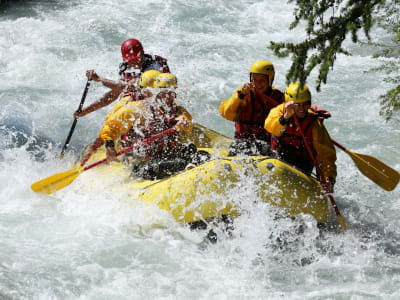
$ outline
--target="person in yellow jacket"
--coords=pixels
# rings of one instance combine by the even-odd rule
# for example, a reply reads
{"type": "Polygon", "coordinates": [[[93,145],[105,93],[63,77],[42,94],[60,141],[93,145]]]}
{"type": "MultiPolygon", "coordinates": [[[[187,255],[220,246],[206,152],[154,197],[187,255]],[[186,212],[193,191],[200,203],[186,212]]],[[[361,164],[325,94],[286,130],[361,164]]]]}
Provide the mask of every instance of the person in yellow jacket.
{"type": "MultiPolygon", "coordinates": [[[[171,127],[175,127],[179,133],[190,133],[192,129],[192,118],[188,111],[181,106],[176,105],[175,100],[176,95],[174,90],[177,86],[177,81],[175,75],[167,73],[158,75],[156,81],[154,89],[157,93],[154,100],[136,101],[128,102],[111,115],[107,116],[106,122],[99,134],[99,138],[105,143],[106,147],[108,160],[116,160],[115,142],[122,136],[127,147],[137,139],[147,138],[171,127]]],[[[162,156],[171,152],[173,147],[176,147],[177,142],[175,138],[166,137],[154,142],[160,146],[164,146],[169,149],[154,148],[155,153],[150,153],[146,151],[142,154],[146,156],[162,156]],[[168,144],[163,140],[169,140],[168,144]]]]}
{"type": "MultiPolygon", "coordinates": [[[[142,74],[138,83],[138,89],[133,92],[123,94],[120,99],[107,115],[105,119],[105,124],[108,124],[109,119],[112,119],[120,109],[125,108],[128,110],[137,105],[137,101],[149,99],[153,96],[151,90],[154,86],[156,78],[161,72],[154,70],[149,70],[142,74]]],[[[104,139],[98,138],[87,150],[83,156],[86,157],[85,161],[101,146],[104,144],[104,139]]]]}
{"type": "Polygon", "coordinates": [[[314,166],[313,161],[302,137],[302,131],[322,174],[323,178],[327,183],[327,191],[332,193],[336,179],[337,173],[335,161],[336,161],[336,151],[328,133],[318,114],[311,109],[311,93],[306,85],[299,91],[299,83],[292,83],[286,88],[285,95],[285,103],[273,108],[265,122],[265,129],[272,134],[271,147],[281,159],[301,169],[306,173],[311,173],[314,166]],[[298,127],[294,116],[296,116],[301,128],[298,127]]]}
{"type": "Polygon", "coordinates": [[[142,144],[139,149],[133,153],[136,162],[133,166],[133,172],[137,175],[146,179],[162,178],[165,176],[182,169],[187,165],[196,153],[196,148],[192,145],[185,145],[179,142],[179,135],[190,133],[193,127],[191,114],[184,108],[175,103],[176,94],[175,90],[177,86],[177,79],[175,75],[168,73],[162,73],[157,76],[154,83],[154,88],[148,90],[154,95],[149,99],[145,99],[141,101],[131,101],[126,103],[113,113],[108,115],[97,140],[101,144],[105,144],[107,160],[112,161],[117,159],[115,145],[119,139],[124,148],[134,144],[139,140],[147,138],[173,127],[176,129],[176,134],[164,136],[148,144],[142,144]]]}
{"type": "Polygon", "coordinates": [[[272,86],[275,74],[274,68],[271,62],[261,60],[253,63],[250,69],[250,82],[245,83],[241,88],[237,89],[230,99],[223,101],[219,108],[220,115],[227,120],[235,122],[235,130],[234,139],[230,148],[230,157],[238,154],[253,155],[270,155],[270,134],[264,128],[264,123],[271,109],[285,100],[282,92],[272,86]]]}

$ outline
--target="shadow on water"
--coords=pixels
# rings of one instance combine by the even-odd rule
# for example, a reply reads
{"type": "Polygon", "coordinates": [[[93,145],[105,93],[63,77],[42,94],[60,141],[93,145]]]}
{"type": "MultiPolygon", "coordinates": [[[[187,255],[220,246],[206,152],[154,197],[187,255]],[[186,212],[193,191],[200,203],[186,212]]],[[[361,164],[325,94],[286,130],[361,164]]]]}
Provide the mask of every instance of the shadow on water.
{"type": "Polygon", "coordinates": [[[360,224],[352,224],[348,233],[354,238],[343,239],[344,235],[331,228],[325,227],[320,227],[316,228],[301,222],[283,223],[278,221],[276,227],[271,231],[265,244],[266,252],[264,257],[260,252],[258,259],[272,259],[280,263],[293,265],[304,266],[314,263],[323,257],[328,257],[332,258],[344,255],[347,243],[353,243],[353,247],[360,253],[374,249],[373,251],[394,257],[400,257],[400,235],[397,230],[384,224],[364,220],[360,224]]]}
{"type": "MultiPolygon", "coordinates": [[[[48,138],[47,137],[33,134],[32,129],[32,122],[20,116],[10,114],[0,119],[0,150],[20,148],[24,147],[23,148],[33,156],[35,160],[42,160],[45,158],[45,154],[50,150],[48,149],[54,148],[55,143],[48,138]]],[[[0,159],[4,159],[3,158],[0,153],[0,159]]]]}
{"type": "MultiPolygon", "coordinates": [[[[400,257],[400,235],[396,226],[391,226],[378,218],[371,220],[362,219],[361,223],[352,223],[348,230],[344,232],[333,226],[320,226],[324,224],[316,224],[310,220],[300,218],[296,220],[290,220],[286,218],[273,220],[267,227],[265,239],[263,242],[264,250],[258,252],[253,261],[254,266],[265,265],[272,262],[277,265],[298,266],[303,267],[325,259],[334,260],[338,257],[347,256],[347,251],[350,247],[360,255],[374,255],[377,257],[383,256],[400,257]]],[[[232,234],[236,235],[235,230],[232,234]]]]}
{"type": "Polygon", "coordinates": [[[51,0],[0,0],[0,16],[6,16],[9,18],[13,18],[17,19],[23,17],[37,17],[41,11],[42,12],[52,10],[63,10],[67,8],[75,5],[79,3],[79,1],[73,1],[51,0]]]}
{"type": "Polygon", "coordinates": [[[400,257],[400,237],[399,233],[394,231],[388,226],[384,224],[380,224],[364,221],[362,223],[353,225],[353,230],[357,231],[357,236],[359,236],[360,248],[366,250],[373,246],[382,251],[386,254],[392,256],[396,256],[400,257]]]}

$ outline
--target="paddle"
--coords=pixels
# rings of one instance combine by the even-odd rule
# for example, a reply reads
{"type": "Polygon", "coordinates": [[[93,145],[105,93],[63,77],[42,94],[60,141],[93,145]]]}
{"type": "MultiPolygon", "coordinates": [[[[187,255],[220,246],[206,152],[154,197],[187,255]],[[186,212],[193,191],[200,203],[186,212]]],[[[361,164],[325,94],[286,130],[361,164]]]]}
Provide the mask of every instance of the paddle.
{"type": "MultiPolygon", "coordinates": [[[[296,124],[297,128],[298,127],[304,142],[304,143],[316,169],[318,175],[323,184],[324,190],[327,185],[326,179],[325,179],[313,153],[311,148],[304,135],[304,133],[299,123],[297,116],[294,114],[293,116],[295,120],[296,124]]],[[[334,209],[339,223],[343,229],[346,229],[348,226],[346,222],[344,220],[342,216],[332,195],[328,193],[326,193],[330,201],[332,206],[334,209]]]]}
{"type": "MultiPolygon", "coordinates": [[[[395,170],[385,164],[376,158],[368,155],[356,153],[352,152],[341,145],[337,142],[332,139],[330,140],[339,148],[347,153],[351,158],[362,174],[387,191],[392,191],[397,185],[400,179],[400,174],[395,170]]],[[[279,105],[279,103],[273,99],[262,93],[256,91],[257,95],[265,99],[275,105],[279,105]]]]}
{"type": "MultiPolygon", "coordinates": [[[[64,153],[69,143],[75,128],[77,123],[77,119],[74,119],[73,123],[70,130],[60,155],[60,159],[62,159],[64,157],[64,153]]],[[[88,90],[90,85],[90,81],[88,80],[85,87],[80,103],[77,111],[80,113],[82,109],[83,105],[87,95],[88,90]]]]}
{"type": "Polygon", "coordinates": [[[395,188],[398,183],[400,179],[400,174],[395,170],[385,164],[374,157],[367,155],[363,154],[355,153],[347,149],[332,139],[332,142],[339,148],[347,153],[351,158],[362,174],[387,191],[391,191],[395,188]]]}
{"type": "MultiPolygon", "coordinates": [[[[35,192],[50,194],[55,191],[62,189],[70,184],[83,172],[103,163],[107,161],[107,158],[106,158],[85,167],[81,165],[67,171],[59,173],[53,175],[36,182],[31,185],[31,189],[35,192]]],[[[140,140],[140,143],[149,143],[153,141],[166,135],[174,133],[177,130],[173,127],[170,128],[146,139],[140,140]]],[[[118,156],[140,146],[141,145],[136,144],[126,148],[117,153],[117,157],[118,156]]]]}

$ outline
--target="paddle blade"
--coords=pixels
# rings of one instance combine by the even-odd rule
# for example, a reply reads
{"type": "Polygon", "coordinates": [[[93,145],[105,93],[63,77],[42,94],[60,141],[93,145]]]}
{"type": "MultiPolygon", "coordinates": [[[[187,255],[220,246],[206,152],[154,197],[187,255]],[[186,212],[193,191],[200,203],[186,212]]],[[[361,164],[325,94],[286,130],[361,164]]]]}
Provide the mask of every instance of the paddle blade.
{"type": "Polygon", "coordinates": [[[385,164],[374,157],[368,155],[355,153],[350,151],[346,149],[346,153],[348,153],[362,174],[363,174],[378,185],[387,191],[392,191],[397,185],[400,179],[400,174],[395,170],[385,164]]]}
{"type": "Polygon", "coordinates": [[[79,166],[64,172],[58,173],[48,177],[36,182],[31,185],[31,189],[35,192],[45,193],[46,194],[50,194],[55,191],[59,190],[67,186],[72,183],[81,172],[84,171],[83,167],[79,166]]]}
{"type": "Polygon", "coordinates": [[[339,223],[343,231],[344,230],[348,229],[348,224],[346,223],[341,215],[340,215],[338,216],[337,217],[338,223],[339,223]]]}

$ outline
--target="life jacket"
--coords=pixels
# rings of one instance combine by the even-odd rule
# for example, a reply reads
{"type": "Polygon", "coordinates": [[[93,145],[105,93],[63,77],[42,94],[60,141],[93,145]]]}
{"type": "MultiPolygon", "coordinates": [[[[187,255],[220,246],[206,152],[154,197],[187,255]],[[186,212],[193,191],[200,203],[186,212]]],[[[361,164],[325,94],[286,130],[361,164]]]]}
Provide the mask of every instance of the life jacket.
{"type": "Polygon", "coordinates": [[[135,82],[139,80],[141,75],[146,71],[153,69],[154,69],[152,65],[152,64],[157,63],[160,65],[157,69],[159,71],[163,73],[170,73],[170,70],[166,59],[160,56],[147,54],[144,54],[144,61],[141,69],[139,73],[131,72],[126,72],[128,65],[125,61],[119,65],[119,71],[120,79],[125,82],[132,81],[130,80],[135,80],[135,82]]]}
{"type": "Polygon", "coordinates": [[[253,139],[267,141],[269,144],[271,136],[264,128],[264,124],[267,117],[271,109],[275,107],[278,104],[282,102],[283,94],[278,90],[275,89],[271,91],[271,94],[265,97],[266,103],[262,101],[261,97],[263,97],[252,91],[250,93],[250,104],[246,108],[241,111],[235,123],[235,132],[234,139],[253,139]],[[272,101],[270,100],[268,98],[272,98],[272,101]]]}
{"type": "MultiPolygon", "coordinates": [[[[294,118],[291,118],[283,134],[279,138],[271,134],[271,146],[272,150],[277,152],[282,159],[299,167],[305,171],[311,172],[314,166],[312,159],[308,151],[303,138],[299,129],[296,125],[294,118]]],[[[305,119],[299,121],[300,125],[305,137],[306,142],[309,144],[315,158],[316,154],[313,146],[312,129],[319,117],[315,114],[309,113],[305,119]]]]}
{"type": "Polygon", "coordinates": [[[126,72],[127,68],[127,63],[125,62],[120,64],[120,72],[119,70],[120,79],[122,82],[127,83],[130,81],[134,80],[136,82],[139,80],[142,72],[137,73],[135,72],[126,72]]]}
{"type": "MultiPolygon", "coordinates": [[[[147,119],[144,124],[130,129],[127,133],[123,135],[122,140],[125,147],[127,147],[133,144],[139,139],[148,138],[165,130],[172,127],[177,124],[178,109],[175,103],[168,112],[164,110],[162,106],[155,105],[150,105],[149,109],[152,117],[147,119]]],[[[172,135],[167,135],[155,140],[149,145],[144,145],[141,147],[140,156],[157,158],[162,157],[168,157],[168,155],[173,154],[179,147],[178,139],[176,134],[172,135]]]]}
{"type": "Polygon", "coordinates": [[[169,67],[167,63],[167,59],[157,55],[144,54],[144,61],[141,72],[144,72],[148,70],[154,62],[160,63],[161,69],[157,70],[163,73],[170,73],[170,71],[169,67]]]}
{"type": "Polygon", "coordinates": [[[125,102],[134,101],[140,101],[144,99],[143,95],[136,90],[133,90],[135,91],[124,93],[122,96],[122,98],[129,97],[130,99],[125,102]]]}

